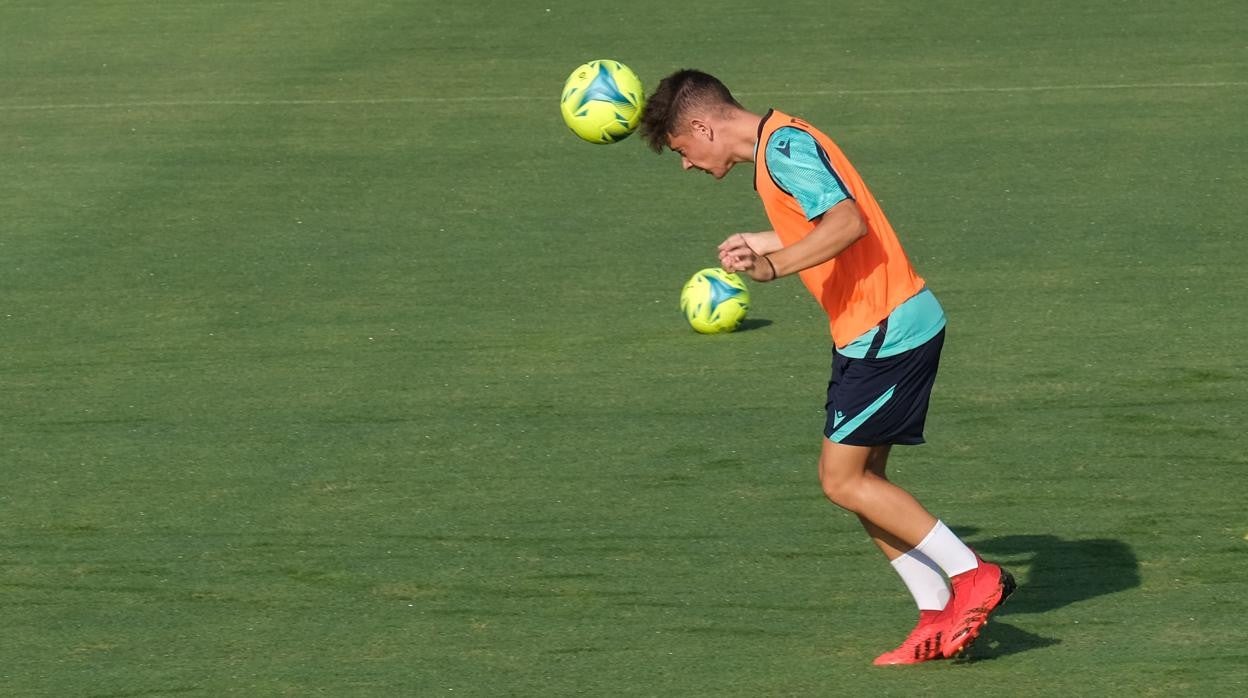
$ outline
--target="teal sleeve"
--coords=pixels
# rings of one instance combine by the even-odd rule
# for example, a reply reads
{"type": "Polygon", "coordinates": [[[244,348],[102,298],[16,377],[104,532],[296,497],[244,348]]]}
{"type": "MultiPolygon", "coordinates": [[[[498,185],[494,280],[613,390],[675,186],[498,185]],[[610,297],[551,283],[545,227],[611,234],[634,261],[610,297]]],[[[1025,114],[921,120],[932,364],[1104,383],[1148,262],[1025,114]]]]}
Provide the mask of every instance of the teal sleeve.
{"type": "Polygon", "coordinates": [[[811,134],[796,128],[786,126],[775,131],[767,141],[766,160],[768,172],[777,185],[796,199],[801,206],[808,220],[814,220],[838,203],[851,197],[832,166],[826,153],[811,134]]]}

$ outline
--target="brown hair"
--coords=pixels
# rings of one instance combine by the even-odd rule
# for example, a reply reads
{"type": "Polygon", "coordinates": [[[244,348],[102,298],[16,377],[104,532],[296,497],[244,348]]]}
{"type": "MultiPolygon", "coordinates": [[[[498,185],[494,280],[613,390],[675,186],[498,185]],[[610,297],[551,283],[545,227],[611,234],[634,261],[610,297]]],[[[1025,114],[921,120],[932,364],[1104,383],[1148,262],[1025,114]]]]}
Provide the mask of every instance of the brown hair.
{"type": "Polygon", "coordinates": [[[698,107],[722,110],[729,107],[743,108],[724,84],[712,75],[693,69],[682,69],[664,78],[646,102],[640,125],[640,132],[650,148],[659,154],[668,143],[668,136],[676,132],[682,117],[689,109],[698,107]]]}

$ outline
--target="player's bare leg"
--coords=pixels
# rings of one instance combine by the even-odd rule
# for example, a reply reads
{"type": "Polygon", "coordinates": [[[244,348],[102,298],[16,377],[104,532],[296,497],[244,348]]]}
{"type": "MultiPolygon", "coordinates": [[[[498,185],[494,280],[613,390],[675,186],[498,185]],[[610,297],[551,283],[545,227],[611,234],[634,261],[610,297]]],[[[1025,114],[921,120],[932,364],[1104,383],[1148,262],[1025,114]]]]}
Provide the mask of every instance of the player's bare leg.
{"type": "MultiPolygon", "coordinates": [[[[911,664],[943,657],[941,647],[947,624],[942,621],[941,611],[947,603],[949,595],[943,575],[923,557],[914,557],[913,546],[872,521],[865,513],[855,512],[866,531],[904,581],[914,597],[920,611],[918,622],[898,647],[877,657],[873,664],[881,665],[911,664]]],[[[847,456],[838,462],[826,463],[827,467],[854,467],[857,458],[865,455],[862,465],[864,479],[868,477],[873,485],[884,484],[884,495],[874,495],[885,500],[905,499],[888,490],[888,486],[901,490],[888,482],[885,473],[890,445],[867,447],[839,447],[852,450],[832,454],[847,456]]],[[[829,498],[845,495],[836,489],[829,493],[829,480],[838,477],[837,473],[826,471],[825,462],[821,460],[820,474],[829,498]]],[[[925,509],[910,497],[919,510],[926,514],[925,509]]]]}
{"type": "MultiPolygon", "coordinates": [[[[858,518],[872,540],[890,562],[896,559],[913,547],[906,544],[875,524],[859,513],[858,518]]],[[[887,480],[885,473],[888,459],[891,449],[890,445],[870,447],[866,464],[867,471],[880,478],[887,480]]]]}
{"type": "Polygon", "coordinates": [[[887,460],[887,452],[879,452],[880,447],[857,446],[840,444],[825,438],[819,462],[819,475],[823,492],[833,503],[856,514],[875,528],[867,530],[875,540],[877,531],[880,536],[879,541],[899,555],[906,550],[916,547],[935,526],[938,521],[913,496],[867,467],[873,458],[887,460]]]}
{"type": "MultiPolygon", "coordinates": [[[[918,622],[897,647],[876,657],[873,663],[878,666],[908,664],[943,658],[941,647],[946,624],[942,623],[941,612],[948,603],[950,592],[944,576],[931,561],[860,514],[858,517],[864,528],[901,578],[912,595],[919,610],[918,622]]],[[[866,465],[866,470],[887,481],[886,468],[891,445],[872,447],[866,465]]]]}

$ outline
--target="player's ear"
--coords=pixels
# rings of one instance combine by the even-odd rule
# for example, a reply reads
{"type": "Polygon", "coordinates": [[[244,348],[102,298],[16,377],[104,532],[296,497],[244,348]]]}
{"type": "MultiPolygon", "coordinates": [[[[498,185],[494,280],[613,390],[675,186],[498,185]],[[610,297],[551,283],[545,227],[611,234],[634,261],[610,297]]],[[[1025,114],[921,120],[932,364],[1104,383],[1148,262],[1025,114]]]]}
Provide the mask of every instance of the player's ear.
{"type": "Polygon", "coordinates": [[[703,119],[695,118],[690,121],[690,129],[694,135],[709,141],[714,141],[714,133],[713,129],[709,123],[703,119]]]}

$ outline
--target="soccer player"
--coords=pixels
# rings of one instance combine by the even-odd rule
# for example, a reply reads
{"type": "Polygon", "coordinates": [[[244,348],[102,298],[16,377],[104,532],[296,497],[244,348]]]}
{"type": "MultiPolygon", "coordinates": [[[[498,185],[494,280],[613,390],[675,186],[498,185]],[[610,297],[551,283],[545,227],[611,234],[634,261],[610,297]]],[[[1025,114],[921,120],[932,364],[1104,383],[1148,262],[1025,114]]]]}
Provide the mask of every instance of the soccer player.
{"type": "Polygon", "coordinates": [[[826,419],[818,468],[823,493],[834,503],[854,513],[912,594],[919,609],[919,621],[900,646],[875,658],[875,665],[908,664],[953,656],[964,650],[1015,586],[1011,575],[996,564],[982,560],[908,492],[885,478],[891,446],[923,443],[923,428],[945,334],[945,315],[937,299],[911,265],[885,215],[853,166],[830,138],[806,122],[772,109],[762,116],[745,110],[719,79],[697,70],[680,70],[664,79],[647,101],[641,124],[642,135],[657,153],[666,147],[680,155],[683,168],[703,171],[720,180],[737,164],[754,162],[754,185],[774,230],[730,235],[717,249],[722,267],[745,273],[760,283],[796,273],[828,314],[833,345],[832,374],[827,390],[826,419]]]}

